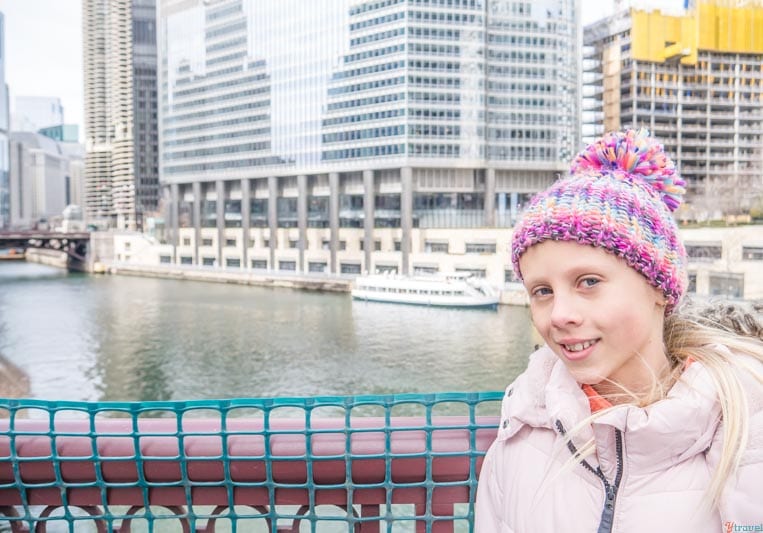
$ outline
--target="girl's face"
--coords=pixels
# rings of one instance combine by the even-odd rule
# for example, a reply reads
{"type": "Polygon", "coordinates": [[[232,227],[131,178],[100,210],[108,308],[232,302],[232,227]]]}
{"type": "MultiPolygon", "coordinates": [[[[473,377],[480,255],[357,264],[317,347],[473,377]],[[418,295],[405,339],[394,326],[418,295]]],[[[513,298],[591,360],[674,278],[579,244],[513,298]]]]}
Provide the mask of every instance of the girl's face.
{"type": "Polygon", "coordinates": [[[633,392],[646,390],[668,365],[663,344],[664,298],[661,292],[650,285],[643,276],[630,267],[621,259],[601,249],[572,242],[545,241],[529,248],[520,259],[520,266],[529,296],[533,323],[548,345],[564,363],[578,382],[593,385],[600,394],[621,393],[623,389],[611,386],[614,381],[633,392]]]}

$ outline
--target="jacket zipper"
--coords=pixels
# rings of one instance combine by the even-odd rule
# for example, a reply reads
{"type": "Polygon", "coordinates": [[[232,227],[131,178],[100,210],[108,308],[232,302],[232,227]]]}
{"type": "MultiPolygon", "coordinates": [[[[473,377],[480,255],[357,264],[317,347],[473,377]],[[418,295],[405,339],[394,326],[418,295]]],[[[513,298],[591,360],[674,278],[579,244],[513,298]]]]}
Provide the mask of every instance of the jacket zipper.
{"type": "MultiPolygon", "coordinates": [[[[611,533],[613,529],[614,514],[617,495],[622,478],[623,470],[623,453],[622,434],[620,430],[615,429],[616,443],[616,457],[617,469],[614,483],[610,484],[606,477],[598,465],[595,469],[585,460],[581,460],[581,465],[595,475],[602,481],[605,491],[605,501],[597,533],[611,533]]],[[[572,454],[577,456],[578,452],[577,449],[571,441],[567,441],[567,445],[572,454]]],[[[561,422],[557,419],[556,424],[557,428],[562,436],[566,436],[566,432],[561,422]]]]}

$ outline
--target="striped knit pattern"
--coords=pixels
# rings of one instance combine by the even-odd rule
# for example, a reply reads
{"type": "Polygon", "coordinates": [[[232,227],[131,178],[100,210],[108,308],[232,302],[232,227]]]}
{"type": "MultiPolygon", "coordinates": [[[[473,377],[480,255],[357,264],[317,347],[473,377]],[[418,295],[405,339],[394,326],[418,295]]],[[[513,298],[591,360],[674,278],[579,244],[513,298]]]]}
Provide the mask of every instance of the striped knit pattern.
{"type": "Polygon", "coordinates": [[[686,282],[686,254],[671,213],[680,203],[684,182],[676,173],[672,162],[644,130],[609,134],[583,151],[573,163],[573,174],[557,182],[533,198],[515,229],[512,240],[512,262],[517,277],[522,279],[519,260],[523,253],[533,245],[547,240],[572,241],[602,248],[623,259],[626,263],[644,276],[650,284],[663,292],[667,300],[666,313],[670,313],[682,297],[686,282]]]}

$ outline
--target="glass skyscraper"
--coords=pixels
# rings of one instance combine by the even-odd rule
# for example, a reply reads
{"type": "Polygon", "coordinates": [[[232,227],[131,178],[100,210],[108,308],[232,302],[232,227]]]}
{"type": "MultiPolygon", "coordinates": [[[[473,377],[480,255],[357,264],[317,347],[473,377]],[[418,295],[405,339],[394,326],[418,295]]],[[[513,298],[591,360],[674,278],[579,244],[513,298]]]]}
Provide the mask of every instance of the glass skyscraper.
{"type": "MultiPolygon", "coordinates": [[[[509,227],[525,199],[563,173],[579,147],[578,0],[513,1],[509,0],[281,0],[158,0],[160,179],[166,190],[173,262],[241,268],[350,273],[377,270],[408,272],[432,269],[419,255],[444,248],[430,236],[437,230],[509,227]]],[[[495,242],[472,242],[470,250],[496,250],[495,242]]]]}

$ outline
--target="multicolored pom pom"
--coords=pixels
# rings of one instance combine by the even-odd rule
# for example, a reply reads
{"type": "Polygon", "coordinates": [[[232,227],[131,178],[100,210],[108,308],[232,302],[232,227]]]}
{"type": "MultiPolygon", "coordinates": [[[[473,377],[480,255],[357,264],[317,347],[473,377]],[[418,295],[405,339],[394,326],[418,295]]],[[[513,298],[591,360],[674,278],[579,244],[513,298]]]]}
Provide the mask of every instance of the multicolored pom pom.
{"type": "Polygon", "coordinates": [[[571,174],[606,172],[619,179],[639,179],[652,188],[661,198],[670,211],[675,211],[681,203],[686,183],[677,172],[674,163],[665,153],[663,146],[650,136],[647,129],[608,133],[590,145],[573,160],[571,167],[571,174]]]}

